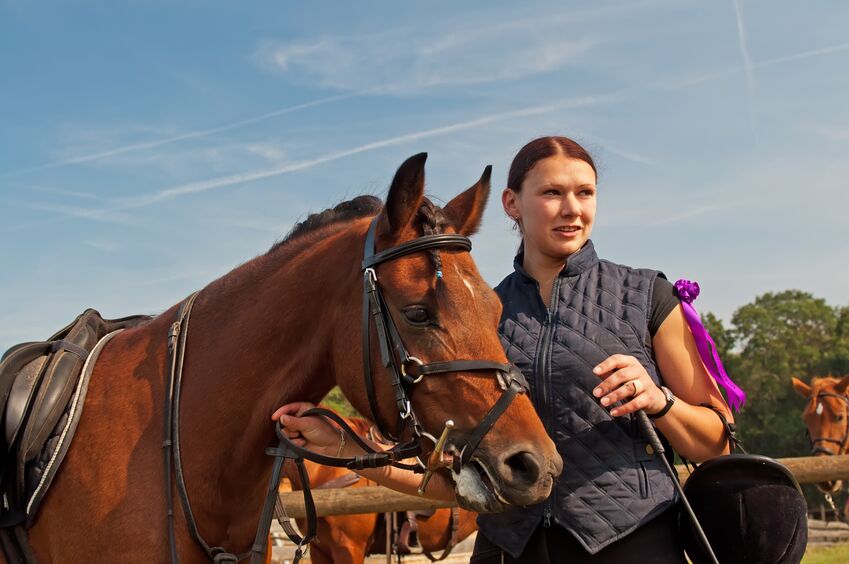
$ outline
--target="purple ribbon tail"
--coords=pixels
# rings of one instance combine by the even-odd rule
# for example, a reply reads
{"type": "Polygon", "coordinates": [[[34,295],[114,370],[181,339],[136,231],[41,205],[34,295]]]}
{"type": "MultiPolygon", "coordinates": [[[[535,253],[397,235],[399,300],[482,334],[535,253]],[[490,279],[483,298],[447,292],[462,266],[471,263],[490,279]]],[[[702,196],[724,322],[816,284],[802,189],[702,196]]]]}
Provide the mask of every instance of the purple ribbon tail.
{"type": "Polygon", "coordinates": [[[737,412],[742,407],[746,400],[746,393],[730,379],[725,370],[717,352],[714,341],[702,324],[698,314],[690,303],[683,301],[681,303],[686,320],[694,337],[699,354],[709,373],[713,378],[726,392],[731,407],[737,412]]]}

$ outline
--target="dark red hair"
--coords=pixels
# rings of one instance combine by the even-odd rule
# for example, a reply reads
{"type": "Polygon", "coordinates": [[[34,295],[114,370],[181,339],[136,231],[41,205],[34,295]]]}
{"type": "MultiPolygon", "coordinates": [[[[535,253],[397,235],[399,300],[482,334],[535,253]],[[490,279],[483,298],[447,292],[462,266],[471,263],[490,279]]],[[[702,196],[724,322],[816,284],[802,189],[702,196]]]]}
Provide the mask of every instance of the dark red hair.
{"type": "Polygon", "coordinates": [[[540,160],[557,155],[562,155],[584,161],[592,168],[597,178],[597,169],[591,156],[581,145],[569,138],[561,136],[547,136],[534,139],[521,148],[512,161],[508,176],[507,187],[516,192],[520,192],[522,184],[530,169],[540,160]]]}

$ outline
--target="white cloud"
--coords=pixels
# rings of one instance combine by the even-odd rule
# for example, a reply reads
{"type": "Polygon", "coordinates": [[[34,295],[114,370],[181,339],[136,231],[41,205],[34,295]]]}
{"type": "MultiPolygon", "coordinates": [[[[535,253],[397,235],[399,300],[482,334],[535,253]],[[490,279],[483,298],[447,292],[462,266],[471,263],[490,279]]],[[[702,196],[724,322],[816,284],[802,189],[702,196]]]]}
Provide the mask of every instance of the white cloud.
{"type": "Polygon", "coordinates": [[[828,124],[809,124],[802,127],[806,130],[824,138],[830,141],[837,142],[849,141],[849,127],[843,127],[838,125],[828,124]]]}
{"type": "Polygon", "coordinates": [[[119,249],[119,245],[115,241],[94,240],[92,241],[86,241],[85,244],[93,248],[109,253],[114,253],[119,249]]]}
{"type": "Polygon", "coordinates": [[[584,60],[587,53],[601,41],[596,37],[586,38],[565,37],[539,25],[536,29],[514,26],[499,33],[462,34],[457,31],[424,36],[413,34],[406,30],[351,37],[326,37],[296,42],[265,40],[257,48],[255,59],[261,67],[325,87],[345,91],[366,91],[374,93],[408,94],[435,87],[473,85],[506,80],[516,80],[532,75],[551,71],[584,60]]]}

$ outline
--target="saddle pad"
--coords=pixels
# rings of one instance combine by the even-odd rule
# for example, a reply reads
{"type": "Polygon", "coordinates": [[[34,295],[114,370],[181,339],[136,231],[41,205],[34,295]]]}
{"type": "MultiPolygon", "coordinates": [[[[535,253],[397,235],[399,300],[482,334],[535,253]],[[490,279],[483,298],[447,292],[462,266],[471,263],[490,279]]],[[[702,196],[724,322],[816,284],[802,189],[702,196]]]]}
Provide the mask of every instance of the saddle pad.
{"type": "Polygon", "coordinates": [[[91,374],[101,351],[112,338],[124,329],[119,329],[106,335],[98,341],[86,360],[72,399],[44,447],[28,472],[28,491],[35,486],[26,503],[27,527],[30,527],[40,504],[67,452],[74,436],[81,416],[91,374]]]}

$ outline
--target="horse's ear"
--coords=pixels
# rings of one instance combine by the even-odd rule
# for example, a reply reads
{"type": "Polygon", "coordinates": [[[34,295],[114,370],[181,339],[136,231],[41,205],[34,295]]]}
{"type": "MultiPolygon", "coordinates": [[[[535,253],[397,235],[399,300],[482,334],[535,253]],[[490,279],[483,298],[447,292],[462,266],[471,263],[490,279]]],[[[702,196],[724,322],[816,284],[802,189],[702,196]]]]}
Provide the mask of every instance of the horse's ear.
{"type": "Polygon", "coordinates": [[[420,153],[407,159],[398,169],[392,181],[384,208],[381,214],[380,223],[383,229],[382,235],[391,240],[397,240],[403,229],[409,225],[414,215],[420,208],[424,195],[424,166],[428,153],[420,153]]]}
{"type": "Polygon", "coordinates": [[[849,375],[845,375],[836,385],[835,388],[836,392],[840,394],[844,394],[849,386],[849,375]]]}
{"type": "Polygon", "coordinates": [[[457,196],[442,209],[461,235],[470,236],[478,231],[490,191],[491,166],[487,166],[478,182],[470,188],[457,196]]]}
{"type": "Polygon", "coordinates": [[[807,384],[800,380],[792,376],[792,384],[795,391],[800,395],[806,398],[810,397],[812,388],[807,384]]]}

